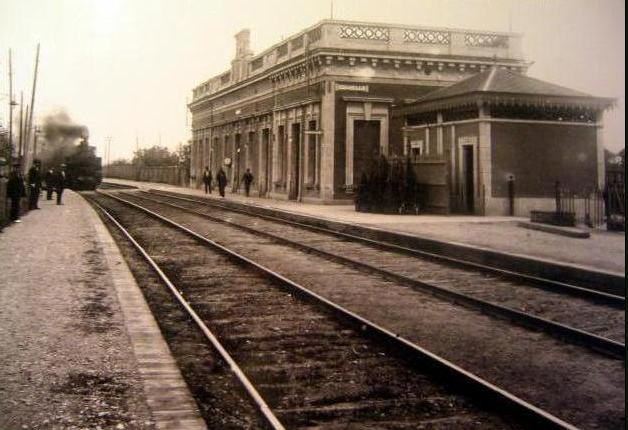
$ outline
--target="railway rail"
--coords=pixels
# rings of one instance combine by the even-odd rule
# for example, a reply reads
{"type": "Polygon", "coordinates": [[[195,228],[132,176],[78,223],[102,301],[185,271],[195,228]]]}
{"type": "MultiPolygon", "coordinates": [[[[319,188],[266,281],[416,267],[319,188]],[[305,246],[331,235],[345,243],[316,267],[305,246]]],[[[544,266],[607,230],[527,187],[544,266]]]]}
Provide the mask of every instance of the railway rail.
{"type": "Polygon", "coordinates": [[[121,184],[109,182],[102,182],[98,185],[97,189],[102,190],[122,190],[137,189],[137,187],[132,185],[121,184]]]}
{"type": "Polygon", "coordinates": [[[336,236],[348,239],[368,242],[383,249],[389,249],[437,261],[445,262],[462,267],[480,269],[484,271],[494,273],[506,278],[517,280],[523,280],[540,288],[562,291],[572,295],[587,297],[593,300],[616,302],[618,297],[622,302],[616,306],[625,307],[625,277],[599,272],[547,263],[536,263],[528,259],[518,260],[507,254],[496,252],[481,252],[477,254],[462,247],[456,251],[457,246],[443,242],[346,224],[313,217],[235,201],[197,196],[179,192],[152,189],[148,192],[192,199],[234,211],[258,216],[262,218],[295,224],[317,231],[323,231],[336,236]]]}
{"type": "Polygon", "coordinates": [[[116,197],[96,196],[97,208],[122,231],[158,274],[179,302],[188,312],[241,381],[270,428],[336,429],[493,428],[577,429],[571,425],[439,357],[435,354],[342,307],[287,278],[145,207],[116,197]],[[184,254],[192,257],[181,263],[177,257],[184,254]],[[207,277],[207,270],[213,267],[216,275],[207,277]],[[169,252],[176,247],[178,253],[169,252]]]}
{"type": "Polygon", "coordinates": [[[536,283],[529,283],[524,280],[515,281],[511,275],[505,279],[493,273],[486,273],[477,268],[457,267],[447,263],[431,261],[393,249],[382,249],[383,244],[351,238],[347,238],[318,229],[274,219],[265,219],[187,198],[159,193],[150,193],[139,192],[133,196],[208,218],[297,248],[366,271],[380,274],[391,280],[408,284],[417,289],[448,300],[503,318],[507,318],[520,325],[541,330],[556,337],[580,344],[616,358],[625,360],[625,302],[623,298],[602,293],[593,292],[585,297],[564,296],[566,290],[549,291],[545,288],[538,289],[536,283]]]}

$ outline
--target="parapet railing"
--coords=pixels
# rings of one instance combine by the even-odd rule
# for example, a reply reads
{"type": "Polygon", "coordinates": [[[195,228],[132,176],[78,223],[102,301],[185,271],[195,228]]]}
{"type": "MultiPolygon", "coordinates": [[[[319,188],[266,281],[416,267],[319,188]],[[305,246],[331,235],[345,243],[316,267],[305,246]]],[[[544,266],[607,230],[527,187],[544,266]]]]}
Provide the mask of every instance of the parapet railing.
{"type": "MultiPolygon", "coordinates": [[[[325,20],[284,40],[257,55],[252,57],[248,65],[248,76],[253,76],[261,73],[270,68],[316,48],[326,47],[331,48],[341,48],[383,50],[414,54],[446,55],[523,60],[521,44],[522,35],[514,33],[482,31],[387,24],[325,20]]],[[[234,84],[228,71],[205,82],[194,89],[194,100],[221,90],[234,84]]]]}

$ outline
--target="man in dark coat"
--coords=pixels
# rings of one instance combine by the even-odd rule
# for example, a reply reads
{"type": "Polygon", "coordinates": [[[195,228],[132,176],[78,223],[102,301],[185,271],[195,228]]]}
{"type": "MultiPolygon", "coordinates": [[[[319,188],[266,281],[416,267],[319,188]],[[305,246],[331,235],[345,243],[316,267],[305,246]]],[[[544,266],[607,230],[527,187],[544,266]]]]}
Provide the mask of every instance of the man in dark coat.
{"type": "Polygon", "coordinates": [[[28,180],[29,204],[29,209],[32,210],[38,209],[38,201],[41,189],[42,182],[40,168],[41,168],[41,164],[40,160],[34,160],[33,165],[29,170],[28,176],[28,180]]]}
{"type": "Polygon", "coordinates": [[[217,175],[217,180],[220,196],[224,198],[225,196],[225,190],[227,183],[227,178],[225,173],[223,169],[221,167],[220,170],[218,174],[217,175]]]}
{"type": "Polygon", "coordinates": [[[50,168],[46,173],[44,178],[46,186],[46,200],[52,200],[52,196],[55,186],[55,178],[56,176],[54,168],[50,168]]]}
{"type": "Polygon", "coordinates": [[[249,197],[250,190],[254,177],[250,170],[250,168],[247,168],[245,173],[242,178],[244,184],[245,192],[246,197],[249,197]]]}
{"type": "Polygon", "coordinates": [[[206,166],[204,171],[203,173],[203,177],[204,189],[206,194],[212,192],[212,173],[208,166],[206,166]]]}
{"type": "Polygon", "coordinates": [[[13,165],[13,169],[8,178],[7,187],[7,194],[10,200],[10,221],[21,222],[19,219],[20,213],[20,202],[22,198],[26,196],[26,190],[19,163],[13,165]]]}
{"type": "Polygon", "coordinates": [[[66,166],[65,164],[61,164],[59,169],[57,170],[54,181],[55,185],[55,191],[57,195],[57,205],[62,205],[62,195],[63,191],[66,186],[67,182],[67,175],[65,170],[66,166]]]}

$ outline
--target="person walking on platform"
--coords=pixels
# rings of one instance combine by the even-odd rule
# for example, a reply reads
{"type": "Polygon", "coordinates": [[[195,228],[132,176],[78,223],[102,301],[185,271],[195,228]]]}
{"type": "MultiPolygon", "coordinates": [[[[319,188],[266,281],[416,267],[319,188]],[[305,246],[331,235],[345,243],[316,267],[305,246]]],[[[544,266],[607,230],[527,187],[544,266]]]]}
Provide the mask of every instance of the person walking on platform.
{"type": "Polygon", "coordinates": [[[29,170],[28,176],[29,192],[29,209],[34,210],[39,209],[38,205],[38,201],[41,189],[42,182],[40,168],[41,168],[41,164],[40,160],[35,159],[32,166],[29,170]]]}
{"type": "Polygon", "coordinates": [[[254,177],[250,170],[250,168],[247,168],[245,173],[242,178],[244,184],[245,192],[246,197],[250,197],[249,196],[251,185],[254,179],[254,177]]]}
{"type": "Polygon", "coordinates": [[[207,194],[212,192],[212,173],[208,166],[206,166],[204,171],[203,174],[203,179],[205,194],[207,194]]]}
{"type": "Polygon", "coordinates": [[[46,186],[46,200],[52,200],[52,196],[55,186],[54,182],[56,177],[55,172],[53,168],[50,168],[46,173],[44,179],[46,186]]]}
{"type": "Polygon", "coordinates": [[[7,185],[7,195],[10,200],[10,220],[16,222],[22,222],[19,220],[20,212],[20,202],[22,198],[26,196],[26,189],[20,169],[20,163],[15,163],[11,172],[9,175],[7,185]]]}
{"type": "Polygon", "coordinates": [[[55,185],[55,191],[57,195],[57,205],[62,205],[62,195],[65,188],[67,184],[67,175],[65,171],[66,164],[61,164],[60,167],[56,173],[54,181],[55,185]]]}
{"type": "Polygon", "coordinates": [[[220,195],[223,199],[225,196],[225,190],[227,183],[227,178],[225,173],[223,169],[221,167],[220,170],[216,178],[218,185],[220,195]]]}

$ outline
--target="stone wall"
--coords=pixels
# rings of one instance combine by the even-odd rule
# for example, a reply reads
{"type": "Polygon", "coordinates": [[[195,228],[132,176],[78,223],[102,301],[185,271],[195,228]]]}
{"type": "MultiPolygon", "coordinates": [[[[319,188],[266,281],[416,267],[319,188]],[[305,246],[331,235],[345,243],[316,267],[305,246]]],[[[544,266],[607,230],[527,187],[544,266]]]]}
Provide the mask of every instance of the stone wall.
{"type": "Polygon", "coordinates": [[[508,196],[508,177],[513,174],[515,179],[516,198],[552,198],[555,193],[555,182],[560,181],[562,186],[573,191],[578,191],[587,188],[595,188],[597,180],[596,128],[588,125],[567,125],[508,123],[495,122],[491,124],[492,170],[491,181],[492,197],[503,198],[508,196]]]}
{"type": "Polygon", "coordinates": [[[173,184],[171,185],[186,186],[189,182],[189,177],[185,168],[178,166],[144,166],[140,167],[129,165],[119,165],[115,166],[105,166],[103,169],[103,176],[106,177],[130,180],[173,184]]]}

